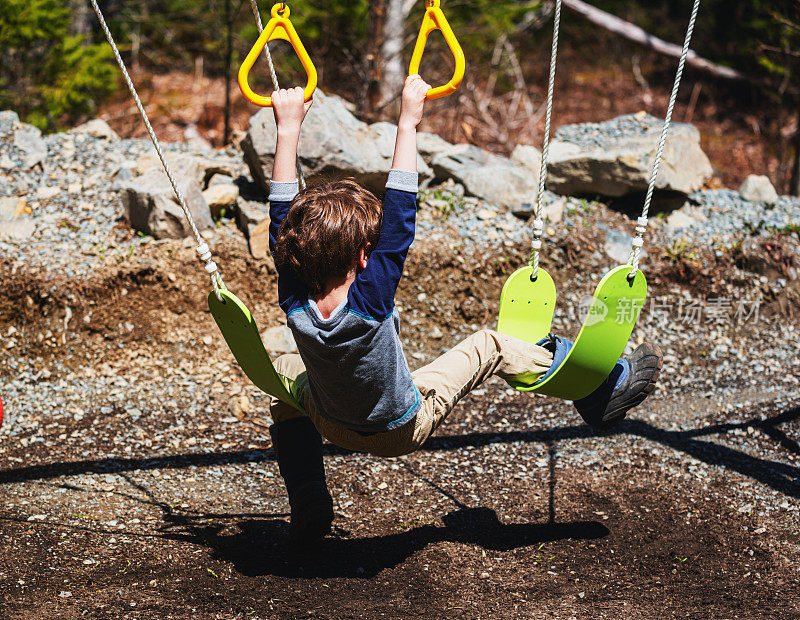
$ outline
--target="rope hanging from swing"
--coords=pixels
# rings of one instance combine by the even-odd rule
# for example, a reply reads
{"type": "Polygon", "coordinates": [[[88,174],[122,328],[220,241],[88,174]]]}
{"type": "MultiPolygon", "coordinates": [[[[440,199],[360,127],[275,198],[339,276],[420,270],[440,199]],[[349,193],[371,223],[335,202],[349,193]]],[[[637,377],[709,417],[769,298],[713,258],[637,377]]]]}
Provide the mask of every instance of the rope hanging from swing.
{"type": "Polygon", "coordinates": [[[221,299],[220,291],[226,289],[222,278],[214,261],[209,247],[201,235],[199,231],[183,194],[176,182],[151,123],[126,67],[101,10],[96,0],[90,1],[112,50],[136,105],[170,184],[194,236],[197,244],[195,249],[207,272],[210,276],[216,298],[221,299]]]}
{"type": "Polygon", "coordinates": [[[539,264],[539,256],[542,245],[541,237],[543,232],[542,201],[547,175],[547,162],[549,154],[549,140],[554,94],[554,87],[558,45],[561,18],[562,0],[556,0],[554,15],[554,26],[550,62],[543,142],[539,179],[535,196],[534,205],[533,238],[531,244],[531,253],[529,264],[532,269],[531,280],[535,281],[538,276],[539,264]]]}

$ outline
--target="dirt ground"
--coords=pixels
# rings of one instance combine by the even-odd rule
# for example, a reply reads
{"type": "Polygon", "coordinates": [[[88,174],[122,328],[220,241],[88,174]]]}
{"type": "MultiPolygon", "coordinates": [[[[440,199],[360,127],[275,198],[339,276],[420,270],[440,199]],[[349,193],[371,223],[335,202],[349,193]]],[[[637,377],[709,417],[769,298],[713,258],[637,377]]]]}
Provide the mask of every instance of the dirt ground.
{"type": "MultiPolygon", "coordinates": [[[[313,548],[300,550],[287,546],[288,507],[269,440],[267,399],[246,382],[224,345],[205,306],[206,283],[180,242],[147,245],[142,268],[102,272],[75,287],[54,274],[1,273],[7,295],[0,302],[0,334],[14,333],[16,345],[0,358],[0,384],[8,413],[0,439],[0,618],[371,618],[378,617],[553,618],[800,618],[800,404],[797,357],[770,365],[763,350],[778,351],[780,324],[797,326],[796,290],[765,306],[766,323],[729,334],[745,356],[723,373],[707,352],[713,342],[707,330],[691,331],[670,345],[676,357],[655,394],[618,428],[603,436],[584,426],[568,402],[517,393],[495,379],[470,395],[419,453],[397,459],[378,459],[326,445],[326,465],[337,514],[335,534],[313,548]],[[79,296],[68,319],[63,306],[70,292],[79,296]]],[[[492,324],[502,282],[525,248],[479,259],[447,248],[422,246],[413,249],[398,300],[403,310],[408,358],[421,365],[476,326],[492,324]]],[[[271,265],[251,259],[242,240],[227,240],[215,246],[231,289],[242,292],[262,327],[279,322],[271,265]]],[[[745,276],[735,265],[748,262],[739,254],[720,260],[711,274],[708,256],[675,265],[652,250],[651,296],[681,290],[706,297],[745,276]]],[[[591,238],[558,248],[553,271],[558,280],[581,288],[580,257],[591,238]]],[[[640,337],[664,338],[658,327],[644,320],[640,337]]]]}

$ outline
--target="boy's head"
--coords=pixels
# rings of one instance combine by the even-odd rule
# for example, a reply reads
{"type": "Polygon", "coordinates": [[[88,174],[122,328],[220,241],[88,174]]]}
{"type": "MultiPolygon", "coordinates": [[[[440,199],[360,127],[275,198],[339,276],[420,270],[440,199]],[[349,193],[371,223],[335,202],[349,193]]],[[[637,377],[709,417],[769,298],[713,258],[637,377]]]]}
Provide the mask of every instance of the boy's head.
{"type": "Polygon", "coordinates": [[[275,263],[289,265],[299,278],[309,289],[312,295],[324,294],[327,284],[340,282],[359,265],[363,253],[368,254],[377,243],[380,232],[382,212],[381,204],[375,196],[351,179],[321,184],[305,190],[295,198],[279,230],[276,241],[275,263]]]}

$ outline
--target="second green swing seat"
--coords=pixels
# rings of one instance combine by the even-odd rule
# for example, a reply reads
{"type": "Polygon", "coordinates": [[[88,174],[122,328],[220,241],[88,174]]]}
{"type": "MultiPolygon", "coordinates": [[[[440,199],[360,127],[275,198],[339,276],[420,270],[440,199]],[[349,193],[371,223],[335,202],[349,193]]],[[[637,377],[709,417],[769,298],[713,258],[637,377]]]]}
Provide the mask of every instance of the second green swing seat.
{"type": "MultiPolygon", "coordinates": [[[[599,282],[592,298],[587,315],[570,351],[559,367],[544,380],[531,384],[520,381],[509,382],[512,387],[522,391],[531,391],[574,401],[589,395],[605,380],[624,351],[647,295],[646,278],[638,269],[634,278],[630,279],[631,267],[624,264],[613,269],[599,282]]],[[[503,287],[498,322],[499,332],[536,344],[550,332],[556,297],[555,287],[549,274],[540,268],[536,281],[531,281],[532,267],[524,267],[514,272],[503,287]]]]}

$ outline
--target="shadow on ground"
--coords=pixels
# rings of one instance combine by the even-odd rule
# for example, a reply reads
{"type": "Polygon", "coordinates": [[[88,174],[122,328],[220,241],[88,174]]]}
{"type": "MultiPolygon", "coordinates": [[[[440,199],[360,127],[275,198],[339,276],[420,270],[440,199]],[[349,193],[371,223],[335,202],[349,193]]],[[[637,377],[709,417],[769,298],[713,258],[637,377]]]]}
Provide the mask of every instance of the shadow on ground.
{"type": "Polygon", "coordinates": [[[565,523],[503,524],[493,509],[481,507],[458,509],[443,516],[444,526],[428,524],[416,526],[395,534],[361,538],[328,537],[311,548],[289,547],[285,542],[288,538],[288,525],[284,519],[243,519],[235,524],[233,533],[222,525],[181,524],[179,531],[163,535],[168,539],[210,547],[217,559],[232,563],[237,572],[248,576],[273,575],[289,577],[331,577],[371,578],[385,569],[400,565],[416,552],[430,545],[442,542],[453,542],[478,546],[487,550],[504,551],[560,540],[592,540],[606,537],[610,532],[603,524],[593,521],[581,521],[565,523]]]}
{"type": "MultiPolygon", "coordinates": [[[[708,464],[724,467],[754,479],[788,496],[800,499],[800,467],[749,455],[742,451],[699,438],[751,427],[758,429],[787,451],[800,455],[800,444],[778,428],[779,424],[800,419],[800,407],[796,407],[765,419],[755,418],[737,424],[716,424],[696,429],[681,431],[666,430],[638,420],[627,420],[604,436],[629,435],[642,437],[684,453],[708,464]]],[[[145,458],[109,458],[28,466],[0,471],[0,485],[46,479],[67,475],[77,475],[97,473],[120,473],[137,470],[169,469],[237,464],[275,460],[272,449],[186,454],[145,458]]],[[[430,439],[421,449],[428,451],[450,451],[465,447],[479,447],[494,443],[543,443],[588,438],[598,435],[595,431],[583,425],[532,431],[515,431],[496,433],[472,433],[455,436],[439,436],[430,439]]],[[[351,452],[329,444],[325,446],[327,455],[345,455],[351,452]]]]}

